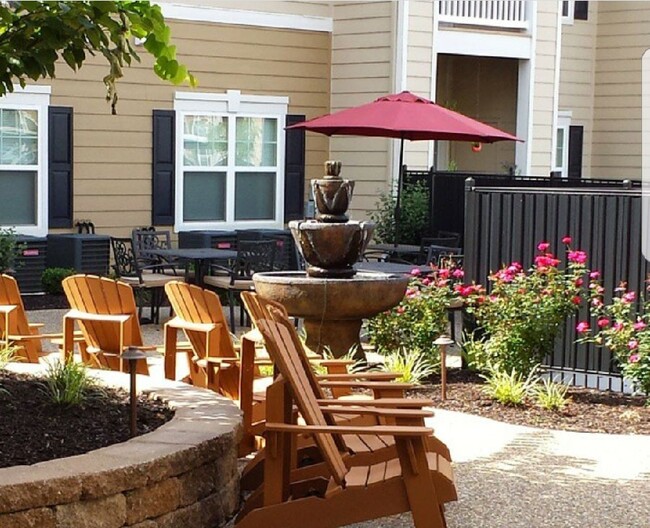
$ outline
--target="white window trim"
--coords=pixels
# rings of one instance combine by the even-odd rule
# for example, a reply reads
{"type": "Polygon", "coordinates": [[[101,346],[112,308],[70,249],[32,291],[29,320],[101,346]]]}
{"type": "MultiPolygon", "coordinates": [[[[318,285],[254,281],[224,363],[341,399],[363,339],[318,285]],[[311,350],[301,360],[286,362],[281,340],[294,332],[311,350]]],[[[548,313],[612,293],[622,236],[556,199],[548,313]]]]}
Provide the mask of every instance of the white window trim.
{"type": "MultiPolygon", "coordinates": [[[[284,228],[285,144],[284,130],[288,108],[288,97],[249,95],[241,94],[240,90],[229,90],[224,94],[188,92],[176,92],[174,102],[174,109],[176,113],[176,125],[175,136],[176,140],[175,213],[174,231],[195,230],[216,230],[279,228],[284,228]],[[278,121],[276,193],[275,200],[275,218],[271,220],[234,220],[235,192],[234,193],[235,171],[233,166],[222,167],[226,174],[226,221],[184,221],[183,216],[183,126],[185,114],[198,114],[227,116],[230,120],[239,117],[276,117],[278,121]]],[[[231,142],[233,138],[229,137],[228,149],[235,148],[231,142]]],[[[234,132],[234,127],[229,126],[229,133],[234,132]]]]}
{"type": "Polygon", "coordinates": [[[566,16],[562,14],[563,2],[561,1],[559,6],[562,20],[562,23],[566,25],[573,25],[574,21],[575,1],[573,0],[568,0],[568,13],[566,16]]]}
{"type": "MultiPolygon", "coordinates": [[[[38,162],[36,166],[23,167],[37,171],[36,192],[36,225],[2,225],[1,228],[13,228],[19,235],[46,236],[48,231],[48,140],[48,108],[50,104],[51,87],[42,85],[37,86],[28,86],[24,88],[16,87],[13,93],[9,93],[4,96],[0,97],[0,107],[12,109],[30,109],[38,111],[38,125],[39,129],[38,140],[38,162]]],[[[0,165],[0,170],[10,170],[17,167],[10,165],[0,165]]]]}
{"type": "Polygon", "coordinates": [[[561,178],[568,178],[568,166],[569,144],[569,136],[572,112],[559,111],[557,125],[553,142],[555,146],[553,152],[553,171],[561,171],[561,178]],[[557,129],[564,129],[563,140],[563,153],[562,166],[556,166],[557,136],[557,129]]]}

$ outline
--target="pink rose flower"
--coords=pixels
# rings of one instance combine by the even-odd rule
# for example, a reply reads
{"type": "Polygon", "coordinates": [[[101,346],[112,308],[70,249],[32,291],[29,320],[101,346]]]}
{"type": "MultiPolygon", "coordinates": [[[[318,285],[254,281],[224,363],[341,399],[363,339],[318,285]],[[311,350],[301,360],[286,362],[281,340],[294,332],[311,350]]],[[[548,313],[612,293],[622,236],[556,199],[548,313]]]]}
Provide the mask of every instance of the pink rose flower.
{"type": "Polygon", "coordinates": [[[572,238],[568,235],[562,238],[562,243],[568,245],[572,243],[572,238]]]}
{"type": "Polygon", "coordinates": [[[574,283],[576,287],[580,287],[583,286],[584,282],[582,278],[578,278],[574,283]]]}
{"type": "Polygon", "coordinates": [[[581,298],[578,296],[573,296],[571,300],[571,302],[575,305],[580,305],[581,303],[581,298]]]}
{"type": "Polygon", "coordinates": [[[551,245],[547,242],[542,242],[538,244],[537,248],[538,250],[543,252],[547,250],[550,246],[551,245]]]}
{"type": "Polygon", "coordinates": [[[416,268],[413,268],[410,273],[413,276],[417,276],[421,275],[421,273],[420,269],[416,268]]]}
{"type": "Polygon", "coordinates": [[[447,268],[443,268],[438,271],[439,278],[445,279],[449,277],[450,275],[450,270],[447,268]]]}
{"type": "Polygon", "coordinates": [[[639,331],[644,329],[648,326],[647,325],[645,322],[641,321],[637,321],[633,326],[634,330],[639,331]]]}
{"type": "Polygon", "coordinates": [[[629,363],[636,363],[640,361],[640,357],[639,354],[634,353],[636,354],[631,354],[629,357],[629,363]]]}
{"type": "Polygon", "coordinates": [[[426,286],[430,285],[431,283],[431,279],[427,277],[426,277],[422,280],[422,284],[426,286]]]}
{"type": "Polygon", "coordinates": [[[461,269],[456,269],[452,272],[452,276],[455,278],[463,278],[464,276],[464,271],[461,269]]]}
{"type": "Polygon", "coordinates": [[[600,273],[599,271],[592,271],[589,275],[590,279],[595,280],[599,278],[601,274],[600,273]]]}
{"type": "Polygon", "coordinates": [[[583,251],[569,251],[568,254],[568,261],[580,264],[584,264],[587,260],[587,256],[585,252],[583,251]]]}
{"type": "Polygon", "coordinates": [[[636,350],[638,347],[638,341],[635,339],[631,339],[628,343],[628,348],[631,350],[636,350]]]}
{"type": "Polygon", "coordinates": [[[624,328],[624,324],[620,322],[616,322],[613,326],[613,329],[618,332],[618,331],[622,331],[624,328]]]}
{"type": "Polygon", "coordinates": [[[603,317],[598,319],[597,324],[599,328],[603,328],[609,325],[611,321],[607,318],[603,317]]]}
{"type": "Polygon", "coordinates": [[[399,314],[403,314],[405,310],[406,309],[402,306],[398,306],[397,309],[397,313],[399,314]]]}
{"type": "Polygon", "coordinates": [[[627,303],[631,303],[635,301],[636,297],[636,293],[634,291],[630,291],[630,292],[625,293],[622,297],[623,302],[627,303]]]}
{"type": "Polygon", "coordinates": [[[584,333],[588,331],[590,327],[589,323],[584,321],[578,323],[576,327],[576,331],[579,333],[584,333]]]}

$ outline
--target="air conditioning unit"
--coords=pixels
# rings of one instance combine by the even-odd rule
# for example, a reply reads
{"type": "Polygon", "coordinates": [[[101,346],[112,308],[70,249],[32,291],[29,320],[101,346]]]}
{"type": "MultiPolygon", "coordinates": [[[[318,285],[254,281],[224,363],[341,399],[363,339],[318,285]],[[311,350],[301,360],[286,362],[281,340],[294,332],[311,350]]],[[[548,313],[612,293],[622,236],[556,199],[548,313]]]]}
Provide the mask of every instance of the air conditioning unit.
{"type": "Polygon", "coordinates": [[[179,248],[206,248],[235,249],[237,238],[235,231],[215,230],[198,230],[194,231],[183,231],[179,232],[179,248]]]}
{"type": "Polygon", "coordinates": [[[22,236],[17,236],[17,243],[21,248],[14,265],[15,271],[14,276],[18,282],[21,293],[37,293],[43,291],[41,280],[42,274],[46,267],[47,251],[48,249],[46,237],[22,236]]]}
{"type": "Polygon", "coordinates": [[[107,275],[109,269],[110,247],[110,236],[87,234],[52,234],[47,236],[47,267],[53,267],[72,268],[81,273],[97,275],[107,275]]]}

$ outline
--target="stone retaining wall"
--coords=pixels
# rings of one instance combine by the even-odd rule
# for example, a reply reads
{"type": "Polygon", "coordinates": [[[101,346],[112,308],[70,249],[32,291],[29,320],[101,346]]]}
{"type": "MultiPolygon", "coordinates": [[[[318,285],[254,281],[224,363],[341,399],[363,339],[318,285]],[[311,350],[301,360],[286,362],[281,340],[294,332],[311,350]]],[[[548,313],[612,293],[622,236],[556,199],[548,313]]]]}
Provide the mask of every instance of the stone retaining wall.
{"type": "MultiPolygon", "coordinates": [[[[175,418],[155,431],[125,442],[80,455],[36,464],[0,469],[0,527],[5,528],[191,528],[214,528],[223,524],[238,509],[239,477],[237,469],[237,445],[241,435],[241,417],[238,409],[232,402],[209,391],[179,383],[138,376],[138,389],[167,401],[176,411],[175,418]]],[[[126,387],[128,376],[116,372],[92,371],[108,385],[126,387]]],[[[35,365],[12,365],[10,370],[26,373],[35,373],[39,367],[35,365]]]]}

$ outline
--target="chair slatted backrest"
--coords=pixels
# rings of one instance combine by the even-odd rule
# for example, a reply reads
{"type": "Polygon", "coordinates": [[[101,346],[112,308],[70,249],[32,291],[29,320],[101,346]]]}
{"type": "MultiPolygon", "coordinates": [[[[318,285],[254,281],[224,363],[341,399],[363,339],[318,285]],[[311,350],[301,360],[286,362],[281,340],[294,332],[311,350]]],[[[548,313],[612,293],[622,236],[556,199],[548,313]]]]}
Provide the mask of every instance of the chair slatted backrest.
{"type": "MultiPolygon", "coordinates": [[[[25,312],[18,284],[15,278],[3,273],[0,277],[0,305],[5,306],[16,306],[9,316],[10,328],[5,328],[5,318],[0,316],[0,338],[5,339],[6,335],[30,335],[33,333],[25,312]]],[[[23,341],[21,346],[25,347],[28,358],[36,358],[41,353],[42,347],[40,340],[23,341]]]]}
{"type": "MultiPolygon", "coordinates": [[[[129,331],[131,337],[124,345],[129,346],[143,346],[143,342],[133,290],[129,284],[107,278],[90,275],[75,275],[64,279],[62,284],[65,294],[72,309],[87,313],[101,315],[131,315],[129,331]]],[[[121,354],[119,325],[110,322],[96,321],[80,321],[79,325],[85,340],[88,346],[108,353],[121,354]]]]}
{"type": "MultiPolygon", "coordinates": [[[[293,326],[278,309],[272,306],[266,306],[268,317],[259,321],[258,328],[264,338],[267,349],[272,356],[280,372],[290,385],[292,394],[300,412],[307,425],[325,426],[330,425],[326,420],[318,404],[300,357],[301,353],[296,347],[292,335],[293,326]]],[[[314,438],[333,478],[337,484],[344,485],[347,469],[333,435],[328,433],[315,433],[314,438]]]]}
{"type": "MultiPolygon", "coordinates": [[[[263,299],[255,293],[251,292],[242,292],[241,297],[253,323],[257,326],[259,321],[268,317],[267,309],[272,306],[276,311],[275,313],[288,321],[289,319],[288,313],[283,305],[274,301],[263,299]]],[[[321,387],[311,366],[295,328],[291,324],[291,336],[295,346],[300,353],[299,355],[304,369],[309,379],[311,387],[317,399],[323,399],[327,397],[321,387]]],[[[275,358],[270,358],[275,362],[275,358]]]]}
{"type": "Polygon", "coordinates": [[[121,277],[141,278],[140,270],[136,259],[132,238],[125,238],[111,237],[111,244],[113,251],[114,260],[115,264],[113,266],[118,276],[121,277]]]}
{"type": "MultiPolygon", "coordinates": [[[[228,331],[228,327],[218,295],[211,291],[203,289],[197,286],[178,281],[171,281],[165,285],[165,290],[174,311],[179,318],[192,323],[220,324],[222,331],[211,333],[208,353],[215,357],[217,353],[223,357],[237,357],[236,353],[228,331]]],[[[186,335],[196,355],[200,358],[206,357],[206,346],[205,333],[197,331],[185,330],[186,335]]]]}
{"type": "Polygon", "coordinates": [[[28,321],[25,312],[17,281],[14,277],[4,274],[0,275],[0,305],[7,306],[12,305],[17,307],[11,317],[14,328],[7,329],[3,328],[5,323],[4,318],[0,318],[0,329],[2,337],[7,333],[12,334],[28,335],[31,333],[28,321]]]}

